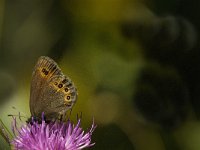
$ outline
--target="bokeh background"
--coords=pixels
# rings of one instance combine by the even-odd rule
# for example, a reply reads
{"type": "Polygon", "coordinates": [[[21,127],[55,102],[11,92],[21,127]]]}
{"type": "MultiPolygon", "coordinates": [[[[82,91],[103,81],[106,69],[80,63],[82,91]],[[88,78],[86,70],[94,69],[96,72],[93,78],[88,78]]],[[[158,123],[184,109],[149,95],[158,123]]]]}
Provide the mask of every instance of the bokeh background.
{"type": "MultiPolygon", "coordinates": [[[[90,149],[99,150],[200,150],[200,47],[198,38],[200,26],[200,1],[180,0],[28,0],[0,0],[0,117],[9,129],[12,118],[8,114],[15,115],[19,112],[25,116],[30,117],[29,104],[30,81],[33,68],[39,56],[44,55],[51,57],[58,63],[63,72],[73,80],[78,90],[78,100],[72,111],[72,118],[76,123],[76,115],[82,113],[82,125],[85,129],[90,128],[93,116],[98,126],[95,131],[92,139],[96,144],[90,149]]],[[[5,142],[1,138],[0,149],[8,148],[5,142]]]]}

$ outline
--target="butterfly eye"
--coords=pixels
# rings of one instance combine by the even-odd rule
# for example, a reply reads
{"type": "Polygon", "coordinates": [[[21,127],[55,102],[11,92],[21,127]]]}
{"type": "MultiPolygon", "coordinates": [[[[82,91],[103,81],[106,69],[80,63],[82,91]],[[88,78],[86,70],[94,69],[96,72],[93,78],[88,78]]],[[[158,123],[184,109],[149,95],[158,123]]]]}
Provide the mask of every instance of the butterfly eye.
{"type": "Polygon", "coordinates": [[[58,85],[57,81],[56,83],[55,81],[54,85],[58,85]]]}
{"type": "Polygon", "coordinates": [[[42,72],[46,75],[48,75],[49,72],[44,68],[43,67],[42,72]]]}
{"type": "Polygon", "coordinates": [[[63,84],[59,84],[58,87],[61,88],[63,87],[63,84]]]}
{"type": "Polygon", "coordinates": [[[68,92],[69,91],[68,88],[65,88],[65,92],[68,92]]]}
{"type": "Polygon", "coordinates": [[[70,100],[70,96],[67,96],[67,100],[70,100]]]}

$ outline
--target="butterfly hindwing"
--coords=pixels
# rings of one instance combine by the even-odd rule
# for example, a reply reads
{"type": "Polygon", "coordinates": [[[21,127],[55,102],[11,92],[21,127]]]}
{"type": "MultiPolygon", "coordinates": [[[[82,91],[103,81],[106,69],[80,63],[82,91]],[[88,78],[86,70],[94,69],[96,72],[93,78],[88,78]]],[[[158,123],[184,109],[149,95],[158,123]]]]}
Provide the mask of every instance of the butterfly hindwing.
{"type": "Polygon", "coordinates": [[[76,100],[77,96],[76,87],[75,89],[74,85],[69,78],[65,77],[58,66],[53,60],[48,57],[44,56],[40,57],[34,69],[31,83],[30,102],[30,107],[31,115],[33,116],[40,117],[42,112],[44,112],[47,119],[57,118],[59,114],[64,114],[66,111],[72,107],[76,100]]]}

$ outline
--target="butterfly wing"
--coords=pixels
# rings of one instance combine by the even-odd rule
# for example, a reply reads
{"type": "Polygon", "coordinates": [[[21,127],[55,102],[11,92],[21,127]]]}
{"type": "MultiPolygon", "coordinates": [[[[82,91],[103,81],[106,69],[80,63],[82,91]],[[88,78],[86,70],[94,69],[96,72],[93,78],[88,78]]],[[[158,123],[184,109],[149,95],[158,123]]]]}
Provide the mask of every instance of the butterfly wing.
{"type": "Polygon", "coordinates": [[[41,117],[41,113],[44,112],[47,119],[57,118],[59,114],[60,115],[63,114],[69,109],[72,107],[76,100],[77,96],[76,87],[75,89],[74,85],[69,78],[65,77],[58,66],[55,61],[54,61],[48,57],[44,56],[40,57],[34,69],[31,83],[30,100],[30,108],[31,114],[32,116],[41,117]]]}

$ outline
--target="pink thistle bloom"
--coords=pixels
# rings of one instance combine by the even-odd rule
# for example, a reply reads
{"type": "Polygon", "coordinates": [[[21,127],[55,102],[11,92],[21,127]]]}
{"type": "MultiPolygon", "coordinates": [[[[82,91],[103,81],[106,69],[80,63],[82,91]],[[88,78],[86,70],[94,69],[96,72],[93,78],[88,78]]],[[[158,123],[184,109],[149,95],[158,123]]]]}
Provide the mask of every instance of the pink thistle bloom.
{"type": "Polygon", "coordinates": [[[78,150],[89,147],[93,146],[95,143],[91,143],[91,137],[93,132],[96,127],[94,124],[94,120],[90,129],[86,132],[80,127],[81,121],[79,118],[78,121],[76,125],[69,121],[65,122],[58,121],[47,123],[46,123],[43,115],[42,119],[42,123],[38,123],[38,121],[36,121],[32,120],[32,122],[25,125],[23,125],[19,128],[18,126],[17,128],[17,122],[15,118],[14,119],[12,127],[14,135],[15,135],[13,140],[11,141],[11,145],[12,145],[14,149],[19,150],[78,150]]]}

